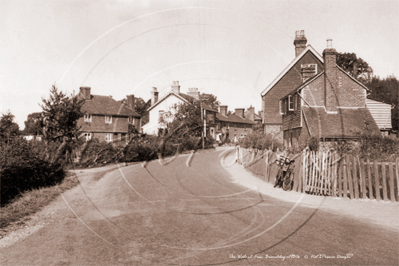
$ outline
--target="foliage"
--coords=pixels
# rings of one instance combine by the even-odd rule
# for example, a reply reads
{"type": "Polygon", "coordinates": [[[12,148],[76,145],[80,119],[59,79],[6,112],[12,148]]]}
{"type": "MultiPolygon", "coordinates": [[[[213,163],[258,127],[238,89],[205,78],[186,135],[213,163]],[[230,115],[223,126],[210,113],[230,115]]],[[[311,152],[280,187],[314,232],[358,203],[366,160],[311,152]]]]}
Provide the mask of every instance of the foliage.
{"type": "Polygon", "coordinates": [[[308,141],[307,142],[307,146],[309,147],[310,151],[317,151],[319,148],[320,143],[320,139],[317,137],[310,137],[308,141]]]}
{"type": "Polygon", "coordinates": [[[358,58],[355,53],[337,53],[337,65],[356,79],[363,81],[367,81],[371,79],[373,75],[373,70],[366,61],[365,62],[362,58],[358,58]]]}
{"type": "Polygon", "coordinates": [[[340,154],[346,154],[358,156],[361,158],[367,158],[371,160],[378,160],[382,161],[391,162],[395,161],[395,158],[399,157],[399,143],[396,138],[378,135],[362,134],[357,141],[338,141],[333,144],[334,149],[340,154]]]}
{"type": "Polygon", "coordinates": [[[36,112],[28,115],[27,119],[28,120],[24,122],[25,126],[24,131],[23,129],[24,134],[29,135],[42,135],[43,122],[42,117],[40,112],[36,112]]]}
{"type": "Polygon", "coordinates": [[[7,112],[2,114],[1,118],[0,119],[0,139],[2,143],[5,142],[9,142],[11,138],[15,138],[14,137],[19,135],[19,128],[18,124],[14,122],[14,118],[15,116],[9,111],[11,110],[7,110],[7,112]]]}
{"type": "Polygon", "coordinates": [[[59,163],[50,164],[48,161],[44,160],[40,153],[39,142],[31,141],[27,141],[23,139],[16,139],[8,145],[1,144],[0,149],[2,155],[7,154],[7,156],[1,156],[0,161],[1,189],[1,204],[4,205],[24,191],[56,184],[62,181],[64,177],[64,172],[61,164],[59,163]]]}
{"type": "Polygon", "coordinates": [[[374,77],[364,84],[370,89],[370,93],[368,96],[369,99],[371,99],[389,104],[391,104],[393,107],[391,114],[392,122],[392,126],[393,130],[399,130],[399,81],[396,77],[392,75],[382,79],[378,77],[374,77]]]}
{"type": "Polygon", "coordinates": [[[70,140],[78,138],[79,130],[77,126],[77,120],[85,114],[81,110],[81,108],[84,103],[84,99],[80,99],[77,97],[68,97],[62,91],[58,91],[57,87],[53,85],[50,91],[49,99],[42,98],[43,120],[44,126],[43,135],[46,140],[59,140],[61,141],[65,139],[70,140]]]}
{"type": "Polygon", "coordinates": [[[200,101],[206,104],[212,108],[217,110],[218,109],[220,105],[220,101],[217,100],[217,97],[212,94],[201,93],[200,96],[200,101]]]}
{"type": "MultiPolygon", "coordinates": [[[[148,100],[146,103],[142,98],[138,97],[139,98],[134,98],[135,100],[135,111],[139,114],[141,115],[141,124],[142,126],[148,123],[149,121],[149,113],[147,110],[151,105],[151,100],[148,100]]],[[[127,99],[125,98],[119,101],[121,103],[127,104],[127,99]]]]}
{"type": "Polygon", "coordinates": [[[241,139],[239,143],[241,147],[246,148],[260,149],[261,150],[267,149],[275,151],[277,150],[277,148],[281,150],[283,146],[280,140],[276,138],[271,134],[266,134],[266,135],[260,132],[255,132],[252,134],[250,134],[241,139]]]}

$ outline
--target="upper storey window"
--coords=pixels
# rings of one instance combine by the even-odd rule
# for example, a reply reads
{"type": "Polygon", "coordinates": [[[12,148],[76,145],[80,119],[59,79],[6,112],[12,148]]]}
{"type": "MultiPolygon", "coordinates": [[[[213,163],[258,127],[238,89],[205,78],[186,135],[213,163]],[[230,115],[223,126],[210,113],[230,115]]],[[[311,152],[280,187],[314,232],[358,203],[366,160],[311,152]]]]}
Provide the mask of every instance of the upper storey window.
{"type": "Polygon", "coordinates": [[[301,64],[301,73],[303,82],[304,82],[308,79],[316,75],[317,73],[317,64],[301,64]]]}

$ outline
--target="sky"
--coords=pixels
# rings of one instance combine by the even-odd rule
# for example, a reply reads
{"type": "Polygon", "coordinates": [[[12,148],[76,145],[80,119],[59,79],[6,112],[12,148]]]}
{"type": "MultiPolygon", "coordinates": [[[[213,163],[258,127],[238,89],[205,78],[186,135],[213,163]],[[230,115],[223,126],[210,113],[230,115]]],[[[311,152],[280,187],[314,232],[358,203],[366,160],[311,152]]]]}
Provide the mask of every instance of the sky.
{"type": "Polygon", "coordinates": [[[326,47],[326,40],[331,39],[334,48],[339,52],[355,53],[372,67],[375,75],[382,77],[393,75],[399,78],[399,1],[387,0],[338,1],[322,0],[312,1],[300,0],[296,1],[204,0],[75,0],[0,0],[0,113],[10,110],[22,130],[29,113],[42,111],[40,105],[42,98],[48,98],[51,87],[55,85],[69,95],[79,92],[81,86],[90,86],[92,94],[111,96],[118,101],[130,94],[148,100],[151,96],[150,91],[156,86],[161,96],[169,90],[173,81],[179,81],[182,92],[187,92],[189,88],[196,87],[202,93],[213,93],[223,105],[228,105],[228,109],[255,107],[256,112],[261,110],[261,93],[284,69],[294,59],[295,53],[293,42],[296,30],[304,30],[307,41],[320,55],[326,47]]]}

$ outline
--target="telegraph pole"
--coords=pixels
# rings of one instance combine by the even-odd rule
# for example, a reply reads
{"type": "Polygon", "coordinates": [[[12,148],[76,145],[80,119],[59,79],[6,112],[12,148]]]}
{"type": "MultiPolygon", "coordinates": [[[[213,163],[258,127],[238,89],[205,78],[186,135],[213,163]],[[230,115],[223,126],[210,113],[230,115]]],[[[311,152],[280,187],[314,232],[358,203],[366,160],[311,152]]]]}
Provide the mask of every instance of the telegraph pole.
{"type": "Polygon", "coordinates": [[[202,120],[204,127],[203,125],[202,135],[201,133],[202,137],[202,147],[204,150],[204,133],[206,129],[205,122],[206,124],[204,117],[202,104],[202,100],[200,103],[201,117],[201,122],[202,120]]]}

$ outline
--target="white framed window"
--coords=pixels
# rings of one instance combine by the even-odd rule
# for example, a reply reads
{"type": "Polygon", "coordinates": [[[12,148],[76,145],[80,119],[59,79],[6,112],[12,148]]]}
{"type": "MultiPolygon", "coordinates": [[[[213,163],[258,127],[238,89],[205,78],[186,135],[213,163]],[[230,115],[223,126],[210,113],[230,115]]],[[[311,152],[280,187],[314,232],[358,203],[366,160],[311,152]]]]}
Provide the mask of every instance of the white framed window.
{"type": "Polygon", "coordinates": [[[290,111],[294,111],[294,100],[292,95],[289,95],[288,98],[288,110],[290,111]]]}
{"type": "Polygon", "coordinates": [[[112,116],[105,116],[105,123],[108,124],[112,124],[112,116]]]}
{"type": "Polygon", "coordinates": [[[113,138],[113,134],[111,133],[106,133],[105,140],[108,142],[112,142],[113,138]]]}
{"type": "Polygon", "coordinates": [[[87,141],[91,140],[92,136],[92,134],[90,133],[85,133],[85,137],[86,141],[87,141]]]}
{"type": "Polygon", "coordinates": [[[160,121],[162,117],[163,119],[164,114],[164,110],[159,110],[159,119],[160,121]]]}
{"type": "Polygon", "coordinates": [[[90,114],[84,114],[84,122],[92,122],[92,115],[90,114]]]}
{"type": "Polygon", "coordinates": [[[283,100],[280,100],[279,103],[279,111],[280,115],[283,115],[284,114],[283,107],[283,100]]]}
{"type": "Polygon", "coordinates": [[[128,119],[128,123],[130,123],[134,125],[135,121],[134,123],[134,117],[129,116],[128,119]]]}

